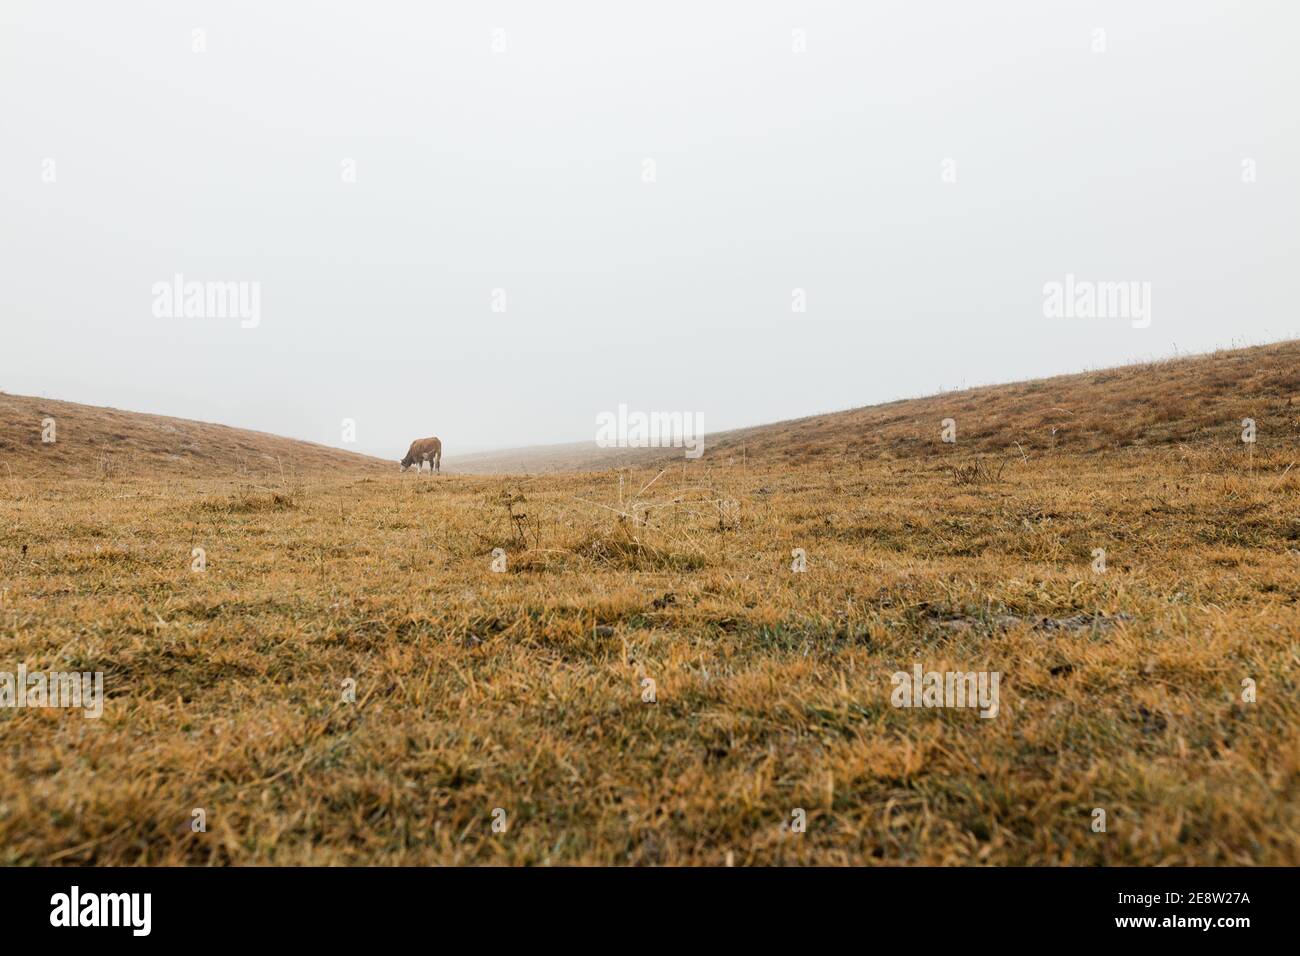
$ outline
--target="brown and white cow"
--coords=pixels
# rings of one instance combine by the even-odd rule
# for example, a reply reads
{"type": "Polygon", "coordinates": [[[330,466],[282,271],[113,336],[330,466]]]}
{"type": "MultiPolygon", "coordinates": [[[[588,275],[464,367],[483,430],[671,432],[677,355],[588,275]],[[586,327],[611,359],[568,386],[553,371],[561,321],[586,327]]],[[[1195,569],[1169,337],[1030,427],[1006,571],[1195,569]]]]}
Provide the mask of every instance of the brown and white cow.
{"type": "Polygon", "coordinates": [[[400,462],[402,472],[412,465],[419,471],[423,462],[428,461],[432,472],[440,472],[440,465],[442,445],[440,440],[436,437],[413,440],[406,455],[400,462]]]}

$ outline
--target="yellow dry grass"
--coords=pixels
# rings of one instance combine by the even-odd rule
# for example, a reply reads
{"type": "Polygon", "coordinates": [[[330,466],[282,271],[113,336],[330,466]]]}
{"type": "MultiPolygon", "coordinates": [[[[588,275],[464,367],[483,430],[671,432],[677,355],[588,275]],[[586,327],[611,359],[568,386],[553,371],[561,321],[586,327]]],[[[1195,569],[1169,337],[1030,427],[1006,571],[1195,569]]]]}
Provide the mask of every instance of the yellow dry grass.
{"type": "Polygon", "coordinates": [[[389,471],[389,463],[327,446],[222,425],[0,392],[0,479],[25,475],[108,478],[135,477],[167,478],[218,474],[250,480],[260,477],[343,469],[376,473],[389,471]],[[54,423],[50,431],[42,426],[48,421],[54,423]]]}
{"type": "MultiPolygon", "coordinates": [[[[0,710],[0,864],[1300,864],[1300,466],[1300,451],[1275,395],[1243,394],[1259,408],[1260,442],[1248,462],[1236,420],[1200,424],[1184,441],[1014,450],[1000,474],[966,471],[988,447],[942,446],[929,410],[913,456],[720,457],[620,473],[603,472],[518,478],[294,470],[282,478],[45,475],[31,464],[0,476],[0,670],[103,670],[108,701],[99,720],[59,710],[0,710]],[[890,675],[919,663],[927,670],[1000,671],[1001,713],[892,707],[890,675]],[[206,549],[207,571],[191,571],[192,548],[206,549]],[[807,832],[789,830],[794,809],[806,811],[807,832]],[[807,552],[807,572],[791,571],[794,548],[807,552]],[[206,811],[207,832],[191,830],[193,809],[206,811]],[[1107,832],[1093,832],[1093,809],[1106,810],[1107,832]],[[1106,549],[1106,573],[1092,571],[1095,548],[1106,549]],[[1242,701],[1244,679],[1257,683],[1257,701],[1242,701]],[[506,571],[493,572],[493,548],[505,550],[506,571]]],[[[976,405],[954,417],[979,430],[976,405]]]]}

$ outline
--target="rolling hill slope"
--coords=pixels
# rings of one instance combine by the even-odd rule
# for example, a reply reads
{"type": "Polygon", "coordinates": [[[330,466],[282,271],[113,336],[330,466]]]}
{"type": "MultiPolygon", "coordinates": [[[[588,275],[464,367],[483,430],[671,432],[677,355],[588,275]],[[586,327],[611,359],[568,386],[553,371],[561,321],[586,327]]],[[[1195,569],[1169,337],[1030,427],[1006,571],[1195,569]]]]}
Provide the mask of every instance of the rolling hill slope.
{"type": "MultiPolygon", "coordinates": [[[[1018,455],[1020,451],[1092,452],[1134,446],[1238,441],[1243,417],[1257,420],[1260,441],[1300,443],[1300,340],[1009,384],[985,386],[706,435],[704,459],[744,457],[797,463],[835,457],[849,460],[946,455],[955,449],[938,440],[942,421],[950,417],[957,423],[957,447],[963,452],[1018,455]]],[[[592,470],[681,459],[681,449],[600,449],[592,443],[571,443],[447,458],[450,470],[474,473],[592,470]]]]}
{"type": "Polygon", "coordinates": [[[325,468],[354,471],[395,471],[392,463],[312,443],[210,423],[46,399],[0,393],[0,470],[16,475],[83,477],[142,474],[201,477],[293,473],[325,468]],[[54,420],[53,442],[43,442],[43,421],[54,420]]]}
{"type": "MultiPolygon", "coordinates": [[[[1050,451],[1084,453],[1135,446],[1237,442],[1243,417],[1257,420],[1261,442],[1300,445],[1300,340],[1009,384],[985,386],[706,435],[704,461],[746,460],[790,463],[946,456],[954,452],[1005,455],[1050,451]],[[938,440],[942,420],[952,418],[956,423],[958,443],[950,446],[938,440]]],[[[325,468],[352,471],[392,471],[392,463],[326,446],[227,426],[0,392],[0,469],[15,475],[98,476],[125,474],[216,476],[296,473],[325,468]],[[42,421],[54,419],[56,442],[42,442],[42,421]]],[[[451,473],[502,474],[590,471],[682,460],[682,449],[601,449],[589,441],[447,456],[443,467],[451,473]]]]}

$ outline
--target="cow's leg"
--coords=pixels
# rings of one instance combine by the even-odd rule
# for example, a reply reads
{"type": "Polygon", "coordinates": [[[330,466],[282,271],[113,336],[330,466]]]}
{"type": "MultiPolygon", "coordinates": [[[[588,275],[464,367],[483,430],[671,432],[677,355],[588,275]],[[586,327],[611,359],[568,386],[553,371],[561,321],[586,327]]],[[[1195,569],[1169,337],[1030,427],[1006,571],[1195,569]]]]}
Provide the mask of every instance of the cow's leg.
{"type": "Polygon", "coordinates": [[[440,474],[440,463],[441,455],[440,450],[435,456],[434,460],[435,464],[435,471],[440,474]]]}

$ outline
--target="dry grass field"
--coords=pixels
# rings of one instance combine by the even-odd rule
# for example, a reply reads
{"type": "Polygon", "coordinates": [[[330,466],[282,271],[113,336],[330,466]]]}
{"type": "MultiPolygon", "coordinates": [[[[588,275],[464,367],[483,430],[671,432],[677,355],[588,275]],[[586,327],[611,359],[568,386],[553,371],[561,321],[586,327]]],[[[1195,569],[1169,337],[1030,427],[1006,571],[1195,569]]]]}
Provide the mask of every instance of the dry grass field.
{"type": "Polygon", "coordinates": [[[395,464],[225,429],[237,454],[193,440],[194,461],[143,415],[108,425],[84,407],[0,395],[0,669],[103,671],[107,701],[100,719],[55,709],[0,709],[0,864],[998,864],[1300,864],[1300,343],[1286,344],[903,402],[723,436],[699,461],[645,459],[626,468],[527,475],[399,475],[395,464]],[[973,710],[892,707],[892,673],[923,669],[1000,672],[1001,709],[987,720],[973,710]],[[57,445],[40,444],[40,419],[51,412],[60,425],[57,445]],[[940,419],[957,420],[957,444],[939,442],[940,419]],[[1259,423],[1253,450],[1239,440],[1244,417],[1259,423]],[[110,437],[138,426],[129,455],[110,437]],[[205,549],[206,570],[192,571],[193,548],[205,549]],[[793,550],[806,552],[806,572],[792,571],[793,550]],[[791,830],[793,810],[805,810],[806,831],[791,830]],[[1106,810],[1106,832],[1093,830],[1094,809],[1106,810]]]}

